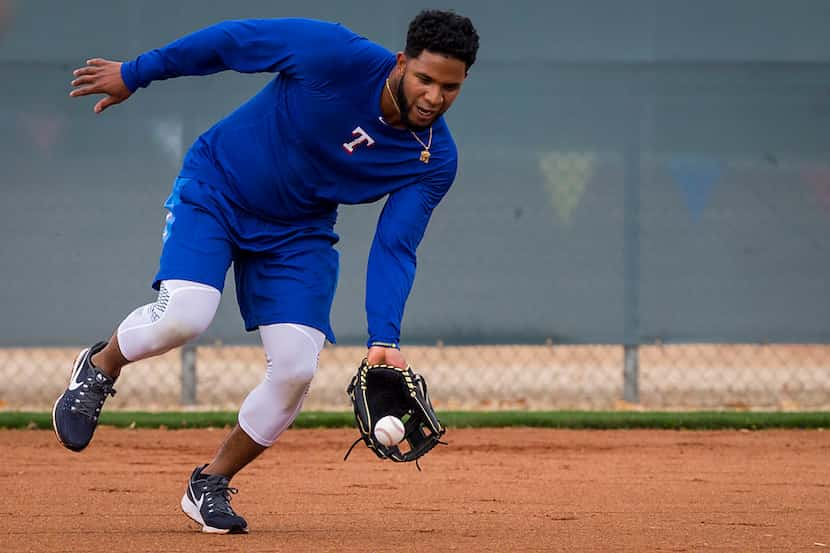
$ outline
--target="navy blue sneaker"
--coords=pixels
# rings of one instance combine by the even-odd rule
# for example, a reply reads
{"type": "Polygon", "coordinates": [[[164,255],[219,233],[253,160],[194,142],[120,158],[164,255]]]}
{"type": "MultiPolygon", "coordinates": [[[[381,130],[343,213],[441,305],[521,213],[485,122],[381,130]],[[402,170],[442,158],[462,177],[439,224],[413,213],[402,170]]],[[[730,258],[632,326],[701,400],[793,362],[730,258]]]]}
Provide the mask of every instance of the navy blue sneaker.
{"type": "Polygon", "coordinates": [[[229,479],[221,475],[204,475],[200,472],[208,465],[204,465],[195,469],[191,475],[184,495],[181,501],[181,508],[184,513],[196,522],[202,525],[202,532],[208,533],[230,534],[248,533],[248,528],[246,520],[234,512],[230,505],[230,494],[236,494],[238,490],[229,486],[229,479]]]}
{"type": "Polygon", "coordinates": [[[65,447],[74,451],[81,451],[89,444],[97,426],[102,407],[107,396],[114,396],[113,380],[91,364],[90,358],[106,346],[106,342],[99,342],[89,348],[82,350],[76,359],[67,388],[54,404],[52,415],[53,428],[60,443],[65,447]]]}

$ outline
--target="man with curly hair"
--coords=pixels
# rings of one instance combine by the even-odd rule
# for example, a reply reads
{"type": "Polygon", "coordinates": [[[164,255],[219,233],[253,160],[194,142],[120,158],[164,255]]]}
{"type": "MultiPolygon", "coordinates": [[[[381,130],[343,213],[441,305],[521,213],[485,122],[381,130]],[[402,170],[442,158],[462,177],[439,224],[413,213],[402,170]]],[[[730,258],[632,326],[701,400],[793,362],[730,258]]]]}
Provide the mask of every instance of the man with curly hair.
{"type": "Polygon", "coordinates": [[[98,114],[154,81],[189,75],[206,75],[225,70],[278,73],[258,94],[200,136],[188,152],[165,206],[168,210],[159,269],[153,283],[158,299],[129,313],[107,342],[99,342],[78,353],[68,386],[53,407],[53,427],[61,445],[81,452],[91,441],[103,405],[124,365],[163,353],[201,335],[215,316],[227,270],[234,265],[237,298],[247,331],[260,331],[266,358],[265,378],[243,401],[236,424],[210,462],[193,470],[181,503],[183,511],[210,533],[247,533],[247,522],[230,507],[231,478],[273,443],[298,415],[325,340],[335,341],[329,318],[338,272],[335,225],[338,205],[368,203],[387,197],[369,253],[366,287],[368,363],[407,366],[398,344],[404,306],[414,280],[417,250],[432,212],[454,181],[457,167],[457,148],[442,116],[457,98],[478,51],[478,35],[469,19],[451,12],[430,10],[415,16],[408,29],[405,50],[395,54],[338,24],[305,19],[240,20],[216,24],[124,63],[96,58],[74,71],[72,97],[103,94],[93,109],[98,114]]]}

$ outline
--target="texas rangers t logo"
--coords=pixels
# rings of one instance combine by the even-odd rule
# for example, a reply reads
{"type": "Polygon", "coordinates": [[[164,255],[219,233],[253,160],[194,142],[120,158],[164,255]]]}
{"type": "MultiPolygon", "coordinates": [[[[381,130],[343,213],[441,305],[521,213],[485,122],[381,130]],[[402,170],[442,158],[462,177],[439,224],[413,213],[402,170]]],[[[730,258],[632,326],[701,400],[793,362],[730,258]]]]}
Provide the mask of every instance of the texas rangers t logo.
{"type": "Polygon", "coordinates": [[[357,137],[352,141],[347,143],[343,143],[342,146],[349,154],[352,154],[356,146],[364,142],[370,147],[375,143],[375,140],[359,126],[352,131],[352,134],[357,137]]]}

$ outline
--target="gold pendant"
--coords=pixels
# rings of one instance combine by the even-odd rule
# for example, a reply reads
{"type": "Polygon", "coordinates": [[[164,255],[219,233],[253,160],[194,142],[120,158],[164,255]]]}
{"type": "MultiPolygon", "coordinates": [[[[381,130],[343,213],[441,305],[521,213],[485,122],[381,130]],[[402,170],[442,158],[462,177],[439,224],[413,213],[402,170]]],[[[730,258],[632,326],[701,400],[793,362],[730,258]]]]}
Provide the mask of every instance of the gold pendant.
{"type": "Polygon", "coordinates": [[[420,161],[426,164],[429,163],[430,157],[430,152],[427,150],[423,150],[420,155],[420,161]]]}

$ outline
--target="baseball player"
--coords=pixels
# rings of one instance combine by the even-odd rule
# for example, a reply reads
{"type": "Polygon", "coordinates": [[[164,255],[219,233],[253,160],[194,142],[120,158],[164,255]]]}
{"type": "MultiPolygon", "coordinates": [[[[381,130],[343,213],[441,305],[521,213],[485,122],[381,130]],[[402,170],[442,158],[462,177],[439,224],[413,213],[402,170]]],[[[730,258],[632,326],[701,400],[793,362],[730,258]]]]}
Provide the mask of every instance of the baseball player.
{"type": "Polygon", "coordinates": [[[158,292],[156,301],[133,310],[109,338],[79,352],[67,388],[53,406],[53,426],[61,445],[79,452],[90,443],[104,404],[125,364],[161,354],[199,336],[211,323],[220,300],[226,273],[233,264],[239,306],[247,331],[259,330],[267,361],[264,379],[247,395],[238,414],[238,422],[210,462],[193,470],[182,499],[182,510],[210,533],[247,533],[247,522],[230,507],[231,478],[277,440],[299,412],[325,340],[335,341],[329,318],[338,275],[335,225],[338,205],[368,203],[386,197],[369,254],[367,276],[368,362],[407,367],[399,346],[401,317],[415,274],[417,250],[432,212],[450,188],[457,170],[457,149],[443,116],[457,98],[478,50],[479,36],[469,19],[452,12],[429,10],[416,15],[409,27],[404,51],[395,54],[338,24],[301,18],[227,21],[198,31],[124,63],[96,58],[75,71],[70,96],[104,95],[93,107],[98,114],[153,82],[181,76],[206,75],[226,70],[277,73],[259,93],[200,136],[188,152],[165,206],[168,211],[159,268],[152,285],[158,292]]]}

